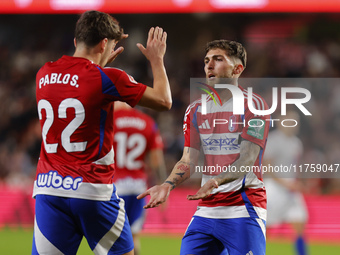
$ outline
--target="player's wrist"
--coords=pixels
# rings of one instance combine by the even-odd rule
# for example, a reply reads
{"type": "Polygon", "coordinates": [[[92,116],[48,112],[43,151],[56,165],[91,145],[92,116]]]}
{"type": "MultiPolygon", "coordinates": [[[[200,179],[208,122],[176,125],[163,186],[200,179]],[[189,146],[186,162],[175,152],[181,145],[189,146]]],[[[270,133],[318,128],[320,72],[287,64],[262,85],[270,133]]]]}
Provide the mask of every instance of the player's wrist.
{"type": "Polygon", "coordinates": [[[156,66],[164,66],[164,56],[157,56],[153,57],[149,59],[151,66],[155,65],[156,66]]]}
{"type": "Polygon", "coordinates": [[[170,190],[173,190],[176,186],[173,182],[169,181],[165,181],[162,185],[163,186],[170,188],[170,190]]]}
{"type": "Polygon", "coordinates": [[[221,184],[218,182],[219,181],[214,178],[213,178],[208,181],[210,181],[212,186],[216,188],[219,188],[217,187],[221,184]]]}

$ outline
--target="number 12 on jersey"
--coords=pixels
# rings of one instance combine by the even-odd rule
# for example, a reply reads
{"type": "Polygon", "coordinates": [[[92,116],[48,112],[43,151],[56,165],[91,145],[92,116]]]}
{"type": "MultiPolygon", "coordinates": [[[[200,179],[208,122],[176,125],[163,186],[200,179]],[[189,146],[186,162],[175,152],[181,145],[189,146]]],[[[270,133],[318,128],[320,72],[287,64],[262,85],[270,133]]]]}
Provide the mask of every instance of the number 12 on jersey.
{"type": "Polygon", "coordinates": [[[116,152],[116,163],[119,168],[126,168],[129,170],[137,170],[141,168],[143,164],[143,160],[136,160],[145,151],[146,147],[146,139],[143,135],[136,133],[129,136],[126,132],[117,132],[115,135],[115,140],[117,144],[115,154],[116,152]]]}

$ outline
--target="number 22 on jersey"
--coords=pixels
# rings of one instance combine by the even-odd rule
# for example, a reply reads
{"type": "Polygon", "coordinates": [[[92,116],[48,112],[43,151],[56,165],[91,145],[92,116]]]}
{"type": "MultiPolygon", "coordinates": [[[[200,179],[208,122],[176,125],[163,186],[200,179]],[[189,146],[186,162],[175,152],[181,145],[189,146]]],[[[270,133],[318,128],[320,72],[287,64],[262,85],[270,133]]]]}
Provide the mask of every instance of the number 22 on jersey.
{"type": "MultiPolygon", "coordinates": [[[[71,136],[76,130],[83,122],[85,118],[85,111],[84,107],[80,101],[76,99],[72,98],[68,98],[63,100],[60,104],[58,108],[58,119],[67,118],[67,109],[72,107],[75,111],[75,117],[64,129],[61,134],[61,144],[64,149],[68,152],[78,152],[85,151],[87,143],[87,141],[79,142],[71,142],[71,136]]],[[[38,103],[38,109],[39,119],[42,120],[42,110],[44,109],[46,113],[46,119],[43,126],[42,131],[42,138],[44,143],[45,149],[47,153],[56,153],[57,151],[58,143],[47,144],[47,139],[48,133],[54,122],[55,118],[53,108],[50,102],[42,98],[38,103]]]]}

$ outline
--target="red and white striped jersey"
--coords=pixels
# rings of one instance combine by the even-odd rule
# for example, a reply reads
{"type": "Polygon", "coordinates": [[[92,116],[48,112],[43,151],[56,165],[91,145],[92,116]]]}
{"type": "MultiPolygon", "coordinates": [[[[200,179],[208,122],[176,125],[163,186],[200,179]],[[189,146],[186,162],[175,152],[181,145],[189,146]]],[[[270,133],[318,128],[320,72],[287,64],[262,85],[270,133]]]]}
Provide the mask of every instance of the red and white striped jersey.
{"type": "Polygon", "coordinates": [[[132,108],[127,108],[114,110],[114,132],[115,130],[114,142],[115,158],[116,170],[114,178],[114,182],[117,188],[118,195],[137,195],[143,192],[147,189],[147,167],[145,164],[146,155],[152,150],[157,149],[163,149],[163,144],[158,127],[153,119],[144,113],[132,108]]]}
{"type": "MultiPolygon", "coordinates": [[[[248,93],[244,88],[238,87],[242,90],[244,98],[244,115],[233,115],[233,97],[221,106],[216,104],[211,97],[207,98],[206,107],[207,111],[205,115],[202,112],[202,104],[201,100],[197,100],[188,107],[184,119],[184,126],[185,146],[204,151],[204,164],[201,166],[196,166],[196,172],[202,172],[202,186],[210,179],[223,171],[231,170],[230,166],[239,158],[241,140],[245,139],[262,147],[254,165],[258,167],[258,171],[247,173],[245,177],[220,186],[213,190],[212,194],[200,201],[196,215],[211,218],[227,218],[250,217],[246,207],[250,203],[255,209],[260,218],[266,219],[266,195],[260,167],[266,144],[270,123],[270,115],[261,116],[255,115],[248,109],[248,93]]],[[[268,106],[262,97],[253,93],[253,107],[258,110],[267,110],[268,106]]]]}
{"type": "Polygon", "coordinates": [[[103,68],[86,59],[67,56],[64,56],[55,62],[48,62],[38,72],[36,78],[36,98],[43,139],[34,188],[33,195],[42,194],[98,200],[109,200],[114,189],[112,180],[114,173],[113,127],[113,113],[114,101],[124,101],[132,106],[136,105],[144,93],[146,86],[137,82],[123,71],[115,68],[103,68]]]}

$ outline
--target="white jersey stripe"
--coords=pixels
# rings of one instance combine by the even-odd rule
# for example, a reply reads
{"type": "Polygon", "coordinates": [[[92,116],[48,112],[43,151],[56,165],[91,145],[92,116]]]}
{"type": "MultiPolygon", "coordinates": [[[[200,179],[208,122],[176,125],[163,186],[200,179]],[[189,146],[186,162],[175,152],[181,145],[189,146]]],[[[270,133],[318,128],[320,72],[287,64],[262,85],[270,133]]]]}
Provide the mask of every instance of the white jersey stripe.
{"type": "MultiPolygon", "coordinates": [[[[253,99],[254,101],[255,99],[258,104],[257,106],[259,107],[255,109],[261,110],[265,110],[265,107],[263,99],[261,97],[254,93],[252,93],[253,99]]],[[[244,91],[244,94],[245,98],[249,99],[247,98],[249,98],[248,91],[244,91]]]]}
{"type": "Polygon", "coordinates": [[[40,230],[35,217],[34,224],[34,233],[35,245],[38,253],[40,254],[59,255],[63,255],[63,253],[52,244],[43,234],[40,230]]]}
{"type": "Polygon", "coordinates": [[[263,221],[261,220],[263,219],[257,218],[256,220],[260,226],[265,239],[266,239],[266,227],[263,221]]]}
{"type": "Polygon", "coordinates": [[[265,110],[264,102],[262,98],[257,95],[258,94],[253,93],[253,96],[257,98],[258,98],[261,103],[262,108],[259,110],[265,110]]]}
{"type": "MultiPolygon", "coordinates": [[[[244,217],[250,217],[250,216],[247,210],[246,206],[226,206],[210,207],[198,206],[197,210],[194,215],[208,218],[221,219],[239,218],[244,217]]],[[[253,207],[257,213],[258,217],[261,219],[266,220],[266,216],[267,212],[266,209],[255,207],[253,207]]]]}
{"type": "Polygon", "coordinates": [[[112,147],[109,153],[108,153],[103,157],[92,163],[99,165],[109,165],[114,164],[114,154],[115,156],[114,152],[113,147],[112,147]]]}
{"type": "MultiPolygon", "coordinates": [[[[252,101],[254,108],[258,110],[262,110],[261,107],[260,101],[259,101],[254,95],[253,93],[252,101]]],[[[244,93],[246,99],[249,100],[249,98],[248,93],[244,93]]]]}
{"type": "Polygon", "coordinates": [[[267,210],[263,208],[259,207],[257,207],[253,206],[254,209],[260,219],[266,220],[267,218],[267,210]]]}
{"type": "Polygon", "coordinates": [[[98,255],[107,254],[110,249],[114,244],[119,237],[124,227],[125,221],[125,220],[124,200],[120,198],[119,206],[120,208],[118,212],[117,218],[114,224],[111,228],[103,237],[97,244],[93,251],[95,253],[94,254],[98,255]]]}
{"type": "Polygon", "coordinates": [[[245,205],[243,206],[224,206],[210,207],[198,206],[196,211],[194,215],[208,218],[223,219],[236,218],[245,217],[249,218],[250,216],[247,210],[245,205]]]}
{"type": "Polygon", "coordinates": [[[114,188],[113,184],[97,184],[82,182],[76,190],[70,189],[63,189],[62,187],[58,188],[48,187],[38,187],[37,181],[34,182],[33,197],[39,194],[54,195],[54,196],[67,197],[86,199],[102,201],[110,201],[114,188]]]}
{"type": "MultiPolygon", "coordinates": [[[[221,185],[217,188],[212,190],[211,194],[214,194],[222,192],[232,192],[240,190],[242,187],[243,177],[229,183],[221,185]]],[[[259,180],[254,173],[248,173],[246,176],[246,185],[248,189],[257,189],[265,187],[263,181],[259,180]]],[[[201,186],[202,186],[209,180],[215,177],[216,176],[202,174],[202,179],[201,186]]]]}
{"type": "MultiPolygon", "coordinates": [[[[215,194],[221,192],[228,192],[237,191],[241,189],[242,185],[243,177],[241,178],[226,184],[221,185],[217,188],[212,191],[211,194],[215,194]]],[[[216,176],[202,174],[202,181],[201,186],[203,186],[206,182],[215,177],[216,176]]]]}

